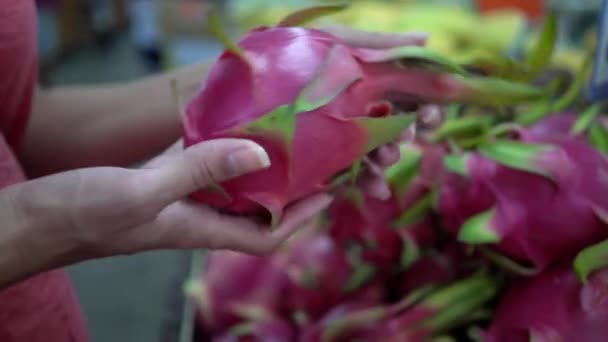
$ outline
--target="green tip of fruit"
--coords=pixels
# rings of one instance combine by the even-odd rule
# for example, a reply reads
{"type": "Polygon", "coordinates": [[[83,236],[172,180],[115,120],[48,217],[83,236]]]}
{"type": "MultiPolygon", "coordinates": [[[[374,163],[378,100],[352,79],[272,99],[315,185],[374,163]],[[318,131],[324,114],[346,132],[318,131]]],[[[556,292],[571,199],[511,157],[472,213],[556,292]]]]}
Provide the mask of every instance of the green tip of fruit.
{"type": "Polygon", "coordinates": [[[376,270],[371,264],[363,263],[355,267],[354,271],[351,276],[347,281],[343,288],[343,292],[349,293],[355,291],[360,288],[372,278],[376,271],[376,270]]]}
{"type": "Polygon", "coordinates": [[[464,223],[458,234],[458,240],[466,243],[475,244],[481,244],[496,243],[500,241],[500,237],[494,228],[492,223],[495,213],[495,209],[490,209],[490,210],[477,214],[464,223]]]}
{"type": "Polygon", "coordinates": [[[348,8],[350,6],[347,4],[335,4],[331,5],[323,5],[311,7],[295,11],[291,13],[279,22],[277,26],[282,27],[289,27],[302,26],[312,21],[324,16],[332,15],[336,13],[340,12],[348,8]]]}
{"type": "Polygon", "coordinates": [[[416,114],[397,114],[392,116],[382,117],[361,117],[353,119],[362,130],[366,133],[367,141],[363,151],[362,152],[362,156],[367,154],[382,145],[395,141],[402,133],[407,128],[416,120],[416,114]]]}
{"type": "Polygon", "coordinates": [[[453,154],[445,156],[443,161],[444,165],[448,170],[466,177],[469,176],[468,169],[468,162],[471,156],[467,154],[457,155],[453,154]]]}
{"type": "Polygon", "coordinates": [[[599,269],[606,267],[608,264],[608,240],[607,240],[583,249],[575,258],[574,263],[574,270],[581,282],[586,283],[590,274],[599,269]]]}
{"type": "Polygon", "coordinates": [[[534,77],[550,63],[557,40],[558,22],[556,14],[552,11],[547,17],[545,21],[537,41],[527,58],[527,63],[529,70],[530,76],[534,77]]]}
{"type": "Polygon", "coordinates": [[[556,151],[556,147],[546,144],[532,144],[509,140],[497,140],[480,145],[478,149],[482,155],[495,161],[498,163],[511,168],[534,173],[550,178],[553,176],[551,171],[546,169],[540,162],[546,159],[542,156],[551,152],[556,151]]]}
{"type": "Polygon", "coordinates": [[[407,235],[402,238],[403,242],[403,249],[400,260],[400,267],[402,270],[406,269],[419,259],[420,255],[420,250],[417,243],[415,242],[413,238],[407,235]]]}
{"type": "Polygon", "coordinates": [[[233,41],[230,37],[226,31],[218,13],[214,8],[209,12],[208,19],[208,27],[210,32],[219,42],[223,44],[226,49],[246,61],[246,56],[244,50],[233,41]]]}
{"type": "Polygon", "coordinates": [[[397,61],[401,64],[407,66],[409,63],[417,66],[422,63],[430,68],[452,73],[464,75],[466,72],[462,66],[446,57],[426,47],[411,45],[409,46],[402,46],[386,50],[379,50],[372,54],[362,56],[362,60],[369,63],[374,63],[392,61],[397,61]]]}
{"type": "Polygon", "coordinates": [[[433,202],[434,198],[434,192],[429,192],[417,200],[405,211],[401,214],[392,222],[392,226],[397,229],[402,229],[407,227],[418,222],[429,213],[432,209],[433,202]]]}
{"type": "Polygon", "coordinates": [[[592,105],[583,112],[580,115],[571,129],[570,133],[575,136],[580,134],[587,130],[592,123],[599,114],[601,110],[601,105],[596,103],[592,105]]]}
{"type": "Polygon", "coordinates": [[[590,126],[587,140],[588,139],[589,143],[593,146],[599,151],[605,155],[608,155],[608,131],[601,123],[597,122],[593,122],[590,126]]]}
{"type": "Polygon", "coordinates": [[[387,182],[397,198],[402,198],[412,181],[419,172],[422,156],[422,150],[415,148],[408,144],[402,144],[400,147],[400,158],[398,162],[394,164],[385,171],[385,178],[387,182]]]}
{"type": "Polygon", "coordinates": [[[464,98],[464,102],[471,104],[482,105],[502,106],[507,105],[517,105],[526,102],[537,101],[547,97],[548,95],[546,91],[542,89],[524,83],[520,83],[497,78],[487,77],[462,77],[460,78],[467,89],[467,94],[464,98]]]}

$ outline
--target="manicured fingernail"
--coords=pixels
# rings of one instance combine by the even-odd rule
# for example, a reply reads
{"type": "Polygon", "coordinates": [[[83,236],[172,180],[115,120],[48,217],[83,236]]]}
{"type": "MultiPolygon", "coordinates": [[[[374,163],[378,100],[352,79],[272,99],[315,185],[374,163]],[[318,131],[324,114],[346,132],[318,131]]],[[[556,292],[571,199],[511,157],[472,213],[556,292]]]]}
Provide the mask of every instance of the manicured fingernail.
{"type": "Polygon", "coordinates": [[[226,173],[227,171],[229,177],[234,177],[262,169],[267,168],[271,165],[270,158],[264,149],[259,145],[253,142],[248,142],[238,149],[228,155],[227,158],[228,163],[226,173]]]}

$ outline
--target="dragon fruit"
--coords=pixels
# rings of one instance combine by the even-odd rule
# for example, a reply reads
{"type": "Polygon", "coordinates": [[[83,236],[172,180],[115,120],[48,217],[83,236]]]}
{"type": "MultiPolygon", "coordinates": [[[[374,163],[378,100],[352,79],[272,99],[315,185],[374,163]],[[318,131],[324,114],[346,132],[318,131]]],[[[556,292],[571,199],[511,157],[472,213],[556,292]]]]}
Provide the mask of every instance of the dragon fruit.
{"type": "Polygon", "coordinates": [[[192,194],[195,200],[235,213],[269,213],[274,223],[279,221],[284,207],[293,201],[325,188],[335,175],[350,168],[371,151],[382,145],[395,140],[414,120],[414,116],[401,113],[413,111],[419,104],[448,102],[481,103],[493,105],[514,103],[544,97],[544,92],[529,86],[496,79],[467,76],[460,67],[421,47],[424,42],[385,49],[355,48],[333,35],[318,29],[296,27],[317,12],[308,10],[291,16],[276,27],[261,27],[248,32],[238,44],[227,40],[223,32],[213,25],[228,48],[211,69],[204,85],[187,105],[184,121],[184,138],[185,146],[216,138],[234,137],[250,139],[260,144],[272,160],[269,168],[233,179],[192,194]]]}
{"type": "Polygon", "coordinates": [[[358,258],[350,258],[342,248],[326,234],[320,234],[310,239],[303,239],[297,242],[289,252],[288,263],[286,271],[290,275],[287,290],[283,301],[288,310],[292,312],[298,312],[304,315],[309,319],[315,319],[321,316],[335,304],[348,298],[357,290],[370,283],[375,271],[371,266],[363,263],[358,258]]]}
{"type": "Polygon", "coordinates": [[[361,304],[362,308],[350,307],[346,311],[326,318],[317,325],[314,331],[308,334],[317,337],[316,341],[348,341],[353,340],[376,341],[426,341],[429,337],[465,320],[473,320],[479,317],[479,311],[496,293],[497,285],[494,279],[485,275],[476,275],[460,280],[438,289],[422,288],[407,294],[399,302],[367,307],[361,304]]]}
{"type": "Polygon", "coordinates": [[[336,192],[336,196],[327,214],[329,222],[327,232],[336,241],[347,249],[356,249],[361,255],[362,260],[372,265],[383,275],[409,265],[416,256],[419,245],[430,245],[436,242],[437,235],[429,215],[432,190],[441,170],[442,147],[420,146],[410,143],[402,143],[401,148],[402,159],[387,170],[386,177],[391,189],[391,196],[385,200],[376,199],[355,187],[347,186],[336,192]]]}
{"type": "Polygon", "coordinates": [[[396,291],[401,295],[409,293],[415,289],[431,285],[442,285],[464,276],[474,271],[481,265],[483,265],[483,261],[466,254],[465,246],[459,243],[450,241],[444,246],[438,246],[434,248],[428,248],[421,252],[417,260],[402,273],[396,283],[396,291]]]}
{"type": "Polygon", "coordinates": [[[498,251],[521,263],[533,266],[535,272],[541,271],[549,265],[571,257],[582,248],[608,237],[607,221],[608,198],[604,195],[608,189],[608,161],[602,153],[577,137],[560,131],[564,129],[567,117],[558,117],[538,124],[528,129],[518,129],[516,140],[498,140],[481,145],[476,151],[446,158],[446,162],[454,172],[445,177],[442,183],[439,210],[447,229],[457,234],[461,241],[476,244],[493,244],[498,251]]]}
{"type": "Polygon", "coordinates": [[[285,290],[288,283],[288,279],[280,259],[254,256],[230,251],[214,251],[210,256],[206,271],[202,279],[192,280],[187,286],[187,292],[197,303],[201,326],[212,332],[222,331],[242,322],[253,319],[259,320],[281,313],[281,297],[285,290]]]}
{"type": "Polygon", "coordinates": [[[576,273],[569,262],[553,266],[535,277],[520,279],[515,282],[501,299],[491,325],[485,333],[484,340],[488,342],[551,341],[583,341],[596,342],[605,341],[608,336],[608,284],[608,268],[606,268],[606,242],[602,242],[604,252],[597,254],[596,246],[588,247],[589,255],[583,250],[575,260],[576,273]]]}

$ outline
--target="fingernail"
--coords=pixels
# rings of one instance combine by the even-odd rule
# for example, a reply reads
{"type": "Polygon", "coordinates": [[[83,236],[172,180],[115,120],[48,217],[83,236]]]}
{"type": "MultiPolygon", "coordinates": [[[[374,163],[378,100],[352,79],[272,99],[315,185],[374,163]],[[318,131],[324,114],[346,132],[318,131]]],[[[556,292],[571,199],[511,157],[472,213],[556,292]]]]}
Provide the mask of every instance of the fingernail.
{"type": "Polygon", "coordinates": [[[229,177],[234,177],[262,169],[268,168],[271,164],[269,156],[261,146],[253,142],[251,142],[245,144],[245,145],[231,153],[227,157],[227,172],[229,177]]]}

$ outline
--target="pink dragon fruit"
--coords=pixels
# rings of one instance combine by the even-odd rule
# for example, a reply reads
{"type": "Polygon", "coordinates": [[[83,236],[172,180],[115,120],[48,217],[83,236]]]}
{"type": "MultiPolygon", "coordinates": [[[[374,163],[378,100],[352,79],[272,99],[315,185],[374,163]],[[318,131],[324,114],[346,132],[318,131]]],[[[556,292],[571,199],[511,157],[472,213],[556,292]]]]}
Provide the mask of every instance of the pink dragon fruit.
{"type": "Polygon", "coordinates": [[[309,194],[323,190],[335,175],[349,168],[368,153],[381,145],[395,140],[414,119],[412,115],[398,114],[422,104],[454,101],[468,103],[505,104],[534,99],[544,95],[541,91],[526,85],[488,78],[466,76],[461,68],[419,46],[398,46],[388,49],[354,48],[335,36],[320,30],[289,26],[300,22],[315,11],[293,16],[276,27],[261,27],[251,31],[237,44],[224,40],[228,47],[211,70],[204,86],[187,106],[184,121],[184,135],[185,147],[214,138],[235,137],[250,139],[260,144],[268,153],[272,164],[270,168],[223,182],[213,189],[204,189],[192,195],[196,200],[236,213],[270,213],[275,224],[280,219],[283,208],[291,202],[309,194]]]}
{"type": "MultiPolygon", "coordinates": [[[[532,278],[518,279],[506,293],[499,304],[491,325],[485,334],[484,341],[490,342],[565,341],[583,341],[596,342],[605,341],[608,337],[608,284],[608,268],[606,268],[606,257],[605,252],[600,255],[592,252],[588,261],[591,265],[583,266],[588,268],[578,278],[570,263],[563,263],[552,267],[532,278]],[[588,273],[592,274],[587,278],[588,273]]],[[[580,264],[577,273],[581,273],[580,264]]]]}
{"type": "Polygon", "coordinates": [[[437,236],[429,215],[433,188],[441,169],[442,147],[420,146],[410,143],[404,143],[401,147],[402,159],[386,171],[386,176],[391,189],[391,196],[385,200],[375,199],[356,188],[347,186],[337,191],[336,197],[328,211],[329,226],[326,232],[346,249],[356,248],[360,252],[362,260],[372,265],[382,274],[389,273],[410,264],[415,257],[419,245],[430,245],[435,243],[437,236]]]}
{"type": "MultiPolygon", "coordinates": [[[[285,305],[290,312],[298,312],[304,315],[309,319],[316,319],[322,315],[335,304],[350,297],[367,284],[370,284],[375,271],[372,267],[355,258],[350,258],[344,250],[326,234],[320,234],[310,239],[303,239],[297,242],[289,252],[289,260],[286,269],[290,280],[286,294],[283,300],[285,305]]],[[[374,295],[375,291],[369,294],[374,295]]]]}
{"type": "Polygon", "coordinates": [[[320,341],[323,331],[328,323],[346,316],[353,313],[380,305],[382,301],[384,293],[384,286],[383,282],[375,282],[359,292],[353,297],[336,305],[328,311],[318,320],[312,324],[301,324],[301,331],[299,339],[300,342],[315,342],[320,341]]]}
{"type": "Polygon", "coordinates": [[[397,292],[402,296],[418,288],[431,285],[440,285],[448,283],[458,278],[465,276],[478,268],[482,261],[466,254],[465,247],[457,242],[450,242],[443,246],[439,246],[435,248],[429,248],[422,252],[418,259],[401,274],[399,275],[399,279],[396,283],[397,287],[397,292]]]}
{"type": "Polygon", "coordinates": [[[205,330],[213,333],[223,331],[238,323],[254,319],[265,319],[281,313],[281,304],[282,296],[288,283],[288,278],[279,258],[275,258],[254,256],[230,251],[215,251],[210,255],[207,267],[202,279],[193,280],[187,284],[188,294],[196,301],[201,325],[205,330]]]}
{"type": "Polygon", "coordinates": [[[353,340],[372,341],[426,341],[435,334],[440,333],[456,325],[476,319],[486,303],[495,295],[497,287],[495,280],[485,275],[475,275],[438,289],[424,288],[410,293],[397,303],[368,307],[348,311],[342,314],[329,317],[319,323],[315,331],[309,334],[317,337],[316,341],[349,341],[353,340]]]}
{"type": "Polygon", "coordinates": [[[532,128],[519,130],[517,140],[498,140],[480,146],[477,151],[459,156],[447,157],[446,162],[454,172],[445,178],[442,185],[439,206],[446,228],[458,235],[461,241],[477,244],[491,243],[500,251],[519,262],[533,265],[537,273],[552,263],[572,257],[574,253],[588,245],[608,237],[606,222],[608,209],[608,197],[604,195],[608,189],[608,160],[598,151],[584,141],[570,134],[559,133],[566,117],[561,117],[542,122],[532,128]]]}

